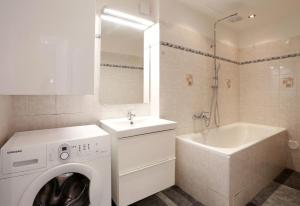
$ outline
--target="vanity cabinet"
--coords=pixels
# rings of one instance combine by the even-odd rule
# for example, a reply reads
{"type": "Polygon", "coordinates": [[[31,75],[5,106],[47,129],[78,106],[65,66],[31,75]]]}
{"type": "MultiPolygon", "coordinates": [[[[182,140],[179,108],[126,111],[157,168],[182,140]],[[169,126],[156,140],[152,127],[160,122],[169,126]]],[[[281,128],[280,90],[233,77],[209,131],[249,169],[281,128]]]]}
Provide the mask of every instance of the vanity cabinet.
{"type": "Polygon", "coordinates": [[[113,143],[113,196],[117,198],[118,206],[126,206],[155,193],[165,189],[175,184],[175,130],[170,130],[168,131],[164,131],[134,136],[130,137],[126,137],[119,139],[115,139],[113,143]]]}
{"type": "Polygon", "coordinates": [[[1,27],[0,40],[0,95],[76,95],[93,94],[94,84],[95,16],[95,0],[28,0],[24,1],[16,0],[0,0],[0,23],[1,27]]]}
{"type": "Polygon", "coordinates": [[[176,123],[170,121],[159,119],[156,120],[142,120],[140,124],[146,126],[149,121],[149,126],[141,127],[139,125],[139,120],[136,120],[136,125],[130,126],[129,121],[124,119],[129,126],[126,128],[125,124],[116,121],[112,123],[108,121],[101,121],[101,127],[109,132],[112,137],[112,196],[115,203],[119,206],[126,206],[138,201],[163,190],[175,184],[175,131],[176,123]],[[112,125],[119,125],[119,130],[112,125]]]}

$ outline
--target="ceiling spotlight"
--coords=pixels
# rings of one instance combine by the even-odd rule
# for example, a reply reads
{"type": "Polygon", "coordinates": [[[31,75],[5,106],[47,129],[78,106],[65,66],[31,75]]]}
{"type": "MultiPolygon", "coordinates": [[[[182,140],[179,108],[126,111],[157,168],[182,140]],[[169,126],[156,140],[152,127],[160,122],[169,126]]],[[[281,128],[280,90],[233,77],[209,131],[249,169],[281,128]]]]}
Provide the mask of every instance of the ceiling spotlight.
{"type": "Polygon", "coordinates": [[[256,14],[252,14],[247,17],[250,19],[254,19],[256,16],[256,14]]]}

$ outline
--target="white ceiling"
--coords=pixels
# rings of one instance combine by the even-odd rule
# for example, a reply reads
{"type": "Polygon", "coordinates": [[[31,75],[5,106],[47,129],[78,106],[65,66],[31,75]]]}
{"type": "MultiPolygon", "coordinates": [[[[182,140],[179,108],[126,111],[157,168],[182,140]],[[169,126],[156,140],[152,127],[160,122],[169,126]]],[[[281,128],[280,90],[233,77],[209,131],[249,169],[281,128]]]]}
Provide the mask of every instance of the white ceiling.
{"type": "Polygon", "coordinates": [[[243,17],[243,20],[235,23],[227,23],[228,26],[237,32],[244,32],[248,30],[271,25],[278,24],[285,22],[290,18],[297,18],[297,16],[300,21],[300,0],[177,0],[182,3],[205,14],[214,18],[214,19],[218,19],[234,13],[238,12],[241,17],[243,17]],[[254,19],[248,19],[248,15],[252,14],[253,12],[258,16],[254,19]]]}

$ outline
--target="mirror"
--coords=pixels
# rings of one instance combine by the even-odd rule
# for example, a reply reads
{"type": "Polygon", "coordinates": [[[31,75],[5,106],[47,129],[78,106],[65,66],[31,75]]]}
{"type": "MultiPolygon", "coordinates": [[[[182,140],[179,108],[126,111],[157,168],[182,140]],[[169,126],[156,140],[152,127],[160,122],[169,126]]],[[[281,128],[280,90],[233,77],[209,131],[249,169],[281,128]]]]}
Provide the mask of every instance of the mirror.
{"type": "Polygon", "coordinates": [[[101,53],[100,62],[101,60],[100,69],[100,102],[104,104],[128,104],[143,103],[144,77],[144,57],[144,32],[133,28],[112,23],[108,21],[102,21],[101,26],[101,53]]]}
{"type": "Polygon", "coordinates": [[[122,11],[104,7],[101,14],[101,44],[100,67],[100,73],[99,96],[101,104],[136,104],[149,103],[150,73],[150,54],[147,54],[150,50],[145,38],[147,31],[154,23],[151,21],[122,11]]]}

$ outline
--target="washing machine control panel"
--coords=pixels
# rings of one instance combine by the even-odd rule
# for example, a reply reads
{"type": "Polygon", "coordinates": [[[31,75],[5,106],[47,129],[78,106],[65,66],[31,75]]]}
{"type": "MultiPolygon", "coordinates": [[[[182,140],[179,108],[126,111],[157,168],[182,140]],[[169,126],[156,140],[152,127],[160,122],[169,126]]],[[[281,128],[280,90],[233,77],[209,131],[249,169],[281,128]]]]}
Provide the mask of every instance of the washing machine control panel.
{"type": "Polygon", "coordinates": [[[110,155],[110,139],[108,138],[90,138],[92,139],[84,140],[80,140],[64,142],[65,143],[52,144],[47,146],[48,154],[47,161],[53,164],[64,162],[81,161],[79,160],[85,161],[89,159],[94,158],[100,155],[110,155]]]}
{"type": "Polygon", "coordinates": [[[71,151],[71,147],[67,144],[63,144],[59,146],[58,153],[60,159],[62,160],[66,160],[70,158],[71,151]]]}

